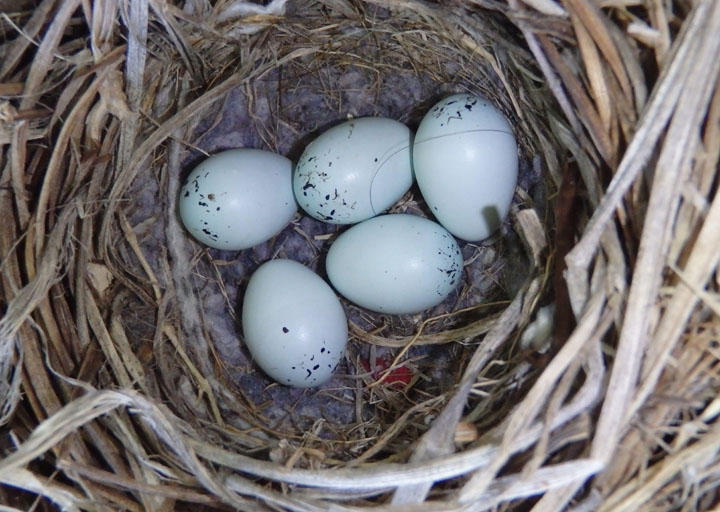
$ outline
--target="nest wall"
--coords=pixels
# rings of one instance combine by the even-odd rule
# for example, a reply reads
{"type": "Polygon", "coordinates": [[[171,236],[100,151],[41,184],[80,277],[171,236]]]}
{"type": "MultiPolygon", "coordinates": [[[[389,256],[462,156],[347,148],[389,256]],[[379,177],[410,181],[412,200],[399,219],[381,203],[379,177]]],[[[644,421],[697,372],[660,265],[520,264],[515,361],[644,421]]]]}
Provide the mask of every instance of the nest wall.
{"type": "MultiPolygon", "coordinates": [[[[716,504],[718,475],[718,277],[720,202],[716,197],[720,138],[720,4],[711,0],[525,0],[456,2],[327,0],[308,2],[20,0],[2,8],[0,56],[0,273],[0,396],[4,429],[0,500],[19,510],[33,505],[78,510],[168,510],[195,507],[249,510],[636,510],[701,510],[716,504]],[[208,153],[234,146],[260,147],[296,158],[311,138],[346,116],[385,115],[415,126],[433,101],[454,90],[487,95],[512,120],[521,150],[521,176],[510,218],[496,238],[464,247],[466,283],[450,300],[428,314],[395,318],[368,314],[347,304],[351,321],[350,348],[339,376],[317,391],[285,389],[264,378],[243,351],[236,318],[238,297],[252,270],[271,257],[293,256],[321,272],[322,253],[337,232],[298,216],[277,238],[251,251],[233,254],[201,248],[186,236],[174,211],[179,185],[193,163],[208,153]],[[362,366],[380,356],[412,370],[412,380],[403,387],[385,385],[382,374],[362,366]],[[551,315],[551,336],[529,336],[551,315]]],[[[393,210],[425,213],[418,192],[411,190],[393,210]]]]}

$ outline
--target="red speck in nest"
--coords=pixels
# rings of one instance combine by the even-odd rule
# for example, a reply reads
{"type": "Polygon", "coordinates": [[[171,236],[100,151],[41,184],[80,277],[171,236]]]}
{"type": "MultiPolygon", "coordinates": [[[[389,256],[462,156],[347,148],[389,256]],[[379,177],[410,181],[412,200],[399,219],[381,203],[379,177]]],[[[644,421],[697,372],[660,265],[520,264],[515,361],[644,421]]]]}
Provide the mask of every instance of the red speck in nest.
{"type": "MultiPolygon", "coordinates": [[[[413,374],[411,369],[406,366],[400,366],[391,370],[387,376],[383,379],[382,384],[387,385],[393,385],[399,387],[404,387],[410,383],[413,374]]],[[[392,359],[388,357],[377,357],[375,361],[375,368],[372,374],[372,377],[377,380],[381,379],[386,371],[392,364],[392,359]]],[[[370,364],[367,359],[361,359],[361,364],[367,373],[371,371],[370,364]]]]}

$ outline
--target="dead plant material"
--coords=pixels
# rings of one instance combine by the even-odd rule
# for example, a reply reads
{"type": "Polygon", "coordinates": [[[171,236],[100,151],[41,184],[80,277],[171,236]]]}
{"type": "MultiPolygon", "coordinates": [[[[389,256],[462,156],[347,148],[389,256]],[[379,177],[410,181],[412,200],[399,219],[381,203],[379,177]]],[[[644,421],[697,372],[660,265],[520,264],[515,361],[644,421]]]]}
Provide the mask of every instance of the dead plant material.
{"type": "MultiPolygon", "coordinates": [[[[51,505],[67,510],[181,510],[194,506],[243,510],[443,511],[522,510],[701,510],[716,505],[720,469],[720,290],[720,201],[718,175],[720,148],[720,3],[714,0],[475,0],[468,2],[357,0],[292,1],[25,0],[0,3],[0,420],[8,434],[0,462],[1,497],[22,489],[15,507],[51,505]],[[290,256],[321,272],[324,252],[340,230],[298,215],[282,234],[255,249],[234,254],[202,248],[186,236],[175,213],[175,197],[185,172],[204,155],[233,146],[253,146],[296,158],[312,136],[349,116],[382,115],[416,126],[430,104],[456,90],[485,94],[513,121],[523,166],[512,215],[498,236],[479,244],[462,244],[466,279],[445,303],[421,315],[391,317],[369,313],[346,303],[352,335],[345,360],[331,382],[315,391],[285,388],[264,378],[241,347],[236,308],[250,273],[266,259],[290,256]],[[557,315],[553,334],[531,324],[539,309],[557,315]]],[[[428,215],[418,191],[411,190],[391,211],[428,215]]]]}

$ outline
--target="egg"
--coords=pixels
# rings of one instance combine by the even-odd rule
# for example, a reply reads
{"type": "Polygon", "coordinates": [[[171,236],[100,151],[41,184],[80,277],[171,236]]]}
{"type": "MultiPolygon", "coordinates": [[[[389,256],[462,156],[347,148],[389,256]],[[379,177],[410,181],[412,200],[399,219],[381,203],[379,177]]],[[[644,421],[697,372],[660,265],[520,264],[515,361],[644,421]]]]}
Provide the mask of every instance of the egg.
{"type": "Polygon", "coordinates": [[[314,272],[298,262],[285,259],[267,261],[253,273],[245,291],[242,308],[242,329],[245,343],[255,362],[271,377],[281,384],[299,387],[313,387],[326,382],[342,359],[348,338],[347,321],[342,305],[330,286],[314,272]]]}
{"type": "Polygon", "coordinates": [[[292,164],[289,159],[271,152],[254,149],[235,149],[218,153],[206,159],[191,171],[180,191],[178,206],[180,217],[185,227],[195,239],[211,247],[228,250],[246,249],[264,242],[276,235],[290,222],[297,210],[292,188],[292,164]]]}
{"type": "Polygon", "coordinates": [[[457,94],[446,98],[435,105],[425,116],[418,127],[413,148],[413,163],[417,182],[423,197],[437,220],[455,236],[466,241],[477,241],[487,238],[499,227],[509,210],[517,180],[518,167],[517,144],[508,120],[485,98],[469,94],[457,94]]]}
{"type": "Polygon", "coordinates": [[[388,214],[373,218],[351,227],[337,238],[331,246],[326,258],[326,272],[331,283],[340,294],[356,304],[373,311],[392,314],[416,313],[440,304],[458,285],[462,276],[463,259],[457,242],[449,232],[433,221],[409,214],[388,214]]]}
{"type": "Polygon", "coordinates": [[[356,223],[374,216],[389,208],[405,194],[412,184],[413,178],[411,159],[412,133],[405,125],[392,119],[372,117],[365,117],[347,121],[331,128],[320,135],[308,145],[299,159],[294,171],[293,182],[295,196],[302,209],[316,219],[335,224],[349,224],[356,223]]]}

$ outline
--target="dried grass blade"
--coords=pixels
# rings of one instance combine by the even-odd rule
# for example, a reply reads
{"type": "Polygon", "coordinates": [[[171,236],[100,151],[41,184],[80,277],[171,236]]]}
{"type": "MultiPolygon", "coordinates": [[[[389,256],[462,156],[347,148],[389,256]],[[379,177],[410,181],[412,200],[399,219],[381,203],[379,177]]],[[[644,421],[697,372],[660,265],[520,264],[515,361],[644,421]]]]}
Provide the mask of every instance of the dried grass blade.
{"type": "Polygon", "coordinates": [[[220,501],[213,497],[188,488],[177,486],[155,484],[151,485],[146,482],[121,476],[98,468],[80,464],[66,459],[60,459],[57,464],[58,469],[75,473],[95,482],[123,489],[153,496],[172,498],[186,502],[213,505],[220,505],[220,501]]]}
{"type": "Polygon", "coordinates": [[[291,484],[330,489],[359,490],[386,489],[391,486],[410,485],[433,481],[445,480],[465,473],[471,468],[481,467],[487,463],[495,447],[487,446],[475,448],[464,452],[419,463],[385,465],[381,473],[375,467],[346,469],[338,468],[319,470],[290,469],[268,462],[262,461],[217,447],[188,437],[185,441],[198,455],[211,461],[234,469],[240,472],[291,484]]]}
{"type": "MultiPolygon", "coordinates": [[[[537,37],[527,22],[521,19],[513,20],[520,29],[531,51],[544,75],[549,87],[561,108],[568,122],[576,133],[581,132],[581,126],[580,122],[577,118],[571,104],[557,75],[538,41],[537,37]]],[[[511,8],[516,11],[520,9],[519,0],[507,0],[511,8]]]]}
{"type": "MultiPolygon", "coordinates": [[[[135,148],[138,126],[140,108],[144,94],[144,77],[147,55],[148,19],[149,13],[148,0],[129,0],[129,18],[125,19],[128,32],[127,57],[125,65],[126,93],[131,114],[122,124],[117,152],[119,160],[119,169],[125,169],[130,161],[135,148]]],[[[104,243],[100,246],[104,248],[104,243]]]]}
{"type": "Polygon", "coordinates": [[[506,476],[499,478],[489,486],[487,492],[479,496],[473,502],[476,511],[481,511],[493,509],[504,502],[533,496],[577,482],[581,482],[595,474],[603,467],[602,463],[594,459],[579,459],[574,461],[545,466],[528,476],[520,475],[506,476]]]}
{"type": "Polygon", "coordinates": [[[612,108],[609,90],[605,80],[603,64],[594,41],[583,25],[576,16],[570,16],[574,27],[579,48],[582,56],[585,69],[587,74],[592,96],[595,102],[603,126],[606,132],[609,131],[612,121],[612,108]]]}
{"type": "Polygon", "coordinates": [[[38,99],[37,94],[45,77],[48,73],[57,48],[71,18],[80,3],[80,0],[67,0],[62,2],[60,7],[54,14],[50,25],[42,41],[35,54],[32,65],[25,83],[25,87],[20,105],[20,110],[30,109],[35,105],[38,99]]]}
{"type": "Polygon", "coordinates": [[[699,41],[705,30],[711,30],[706,24],[710,2],[699,2],[684,23],[681,34],[676,43],[672,60],[664,69],[653,91],[650,102],[637,126],[635,134],[626,150],[602,201],[595,210],[580,240],[566,258],[568,265],[568,281],[572,302],[579,305],[586,299],[578,291],[577,283],[583,283],[586,279],[586,270],[597,248],[602,235],[625,194],[652,155],[656,145],[674,110],[691,69],[697,69],[707,66],[706,62],[698,63],[696,57],[699,47],[699,41]]]}
{"type": "Polygon", "coordinates": [[[545,36],[539,36],[538,38],[548,58],[553,65],[570,95],[580,115],[581,120],[587,129],[601,156],[610,166],[614,165],[615,158],[615,152],[607,132],[604,128],[596,110],[589,98],[582,85],[569,68],[551,41],[545,36]]]}
{"type": "Polygon", "coordinates": [[[41,477],[30,471],[23,468],[17,468],[12,471],[0,474],[0,481],[5,485],[25,490],[45,497],[56,505],[60,506],[63,510],[81,512],[79,506],[84,500],[82,495],[78,491],[71,487],[54,482],[46,478],[41,477]]]}
{"type": "Polygon", "coordinates": [[[85,302],[88,321],[103,352],[107,358],[113,373],[122,387],[128,388],[132,387],[132,381],[124,365],[113,339],[107,329],[97,304],[89,292],[85,302]]]}
{"type": "Polygon", "coordinates": [[[25,231],[30,219],[29,196],[26,189],[26,182],[28,181],[25,175],[25,171],[27,155],[27,144],[29,132],[29,126],[28,121],[17,121],[12,128],[10,152],[9,157],[9,164],[11,168],[11,176],[16,208],[18,213],[18,226],[21,231],[25,231]]]}
{"type": "Polygon", "coordinates": [[[568,15],[567,11],[563,7],[551,0],[522,0],[525,4],[543,14],[551,16],[567,17],[568,15]]]}
{"type": "MultiPolygon", "coordinates": [[[[463,342],[477,337],[487,333],[492,327],[498,319],[499,314],[491,314],[465,326],[446,330],[441,332],[430,334],[417,334],[410,336],[399,338],[388,338],[367,332],[351,321],[349,323],[349,329],[352,335],[363,341],[374,345],[398,348],[402,348],[407,346],[411,343],[416,346],[443,344],[458,342],[463,342]]],[[[466,308],[464,311],[479,309],[476,307],[466,308]]]]}
{"type": "Polygon", "coordinates": [[[656,168],[639,250],[628,298],[628,303],[606,398],[600,415],[591,453],[595,457],[608,462],[619,441],[620,433],[627,420],[626,411],[637,379],[642,356],[648,340],[648,325],[650,309],[655,302],[670,241],[665,234],[679,197],[680,191],[676,184],[689,169],[689,161],[694,153],[694,147],[698,142],[697,132],[704,118],[718,71],[717,56],[720,52],[720,40],[714,36],[720,28],[720,3],[716,3],[710,13],[707,36],[705,42],[700,37],[697,64],[689,76],[685,91],[680,100],[669,130],[656,168]],[[708,70],[714,73],[708,77],[708,70]]]}
{"type": "Polygon", "coordinates": [[[665,59],[666,55],[671,43],[670,29],[667,15],[662,0],[650,0],[648,10],[653,27],[657,31],[658,35],[657,41],[654,47],[656,55],[656,60],[658,64],[662,64],[665,59]]]}
{"type": "Polygon", "coordinates": [[[114,33],[118,19],[118,6],[119,2],[96,2],[91,9],[89,23],[91,35],[90,40],[90,44],[93,56],[97,59],[112,50],[114,41],[114,33]]]}
{"type": "Polygon", "coordinates": [[[147,56],[148,18],[148,0],[129,0],[129,18],[125,20],[128,31],[127,53],[125,70],[126,82],[126,91],[130,108],[134,112],[138,113],[143,96],[144,73],[147,56]]]}
{"type": "Polygon", "coordinates": [[[160,302],[162,295],[158,281],[141,248],[134,231],[125,214],[121,210],[118,214],[122,231],[127,241],[140,263],[142,268],[145,272],[152,287],[156,301],[160,302]]]}
{"type": "Polygon", "coordinates": [[[148,390],[144,368],[133,350],[131,346],[117,312],[113,311],[110,323],[110,332],[115,345],[121,356],[122,361],[131,379],[132,387],[137,386],[146,394],[148,390]]]}
{"type": "Polygon", "coordinates": [[[630,84],[620,55],[606,25],[610,23],[607,18],[594,3],[583,0],[562,0],[566,3],[566,8],[572,13],[577,15],[593,38],[609,64],[619,82],[625,96],[630,98],[632,95],[630,84]]]}
{"type": "Polygon", "coordinates": [[[0,79],[5,80],[12,73],[20,62],[27,49],[30,45],[35,44],[35,38],[51,16],[57,0],[44,0],[40,5],[34,8],[32,15],[23,28],[21,36],[17,38],[11,43],[3,49],[2,67],[0,69],[0,79]]]}

